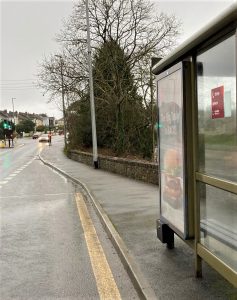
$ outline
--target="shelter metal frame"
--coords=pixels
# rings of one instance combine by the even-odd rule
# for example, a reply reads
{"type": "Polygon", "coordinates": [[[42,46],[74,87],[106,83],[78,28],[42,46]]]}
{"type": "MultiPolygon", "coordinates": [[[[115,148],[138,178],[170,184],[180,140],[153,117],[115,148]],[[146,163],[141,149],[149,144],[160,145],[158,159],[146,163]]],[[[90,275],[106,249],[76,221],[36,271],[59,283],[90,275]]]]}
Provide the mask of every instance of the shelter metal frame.
{"type": "MultiPolygon", "coordinates": [[[[237,286],[237,272],[219,258],[202,244],[200,242],[200,197],[198,188],[199,184],[204,183],[222,190],[237,194],[237,183],[205,174],[198,171],[199,159],[198,151],[199,147],[198,140],[198,119],[197,115],[198,107],[197,84],[197,64],[196,59],[199,54],[224,40],[230,36],[235,34],[236,52],[235,50],[236,75],[237,73],[237,2],[231,6],[231,7],[202,30],[186,42],[167,57],[158,62],[153,68],[153,74],[158,75],[172,68],[177,64],[183,62],[187,67],[184,71],[183,93],[184,101],[184,114],[186,127],[184,132],[186,149],[186,171],[188,179],[187,189],[187,196],[190,202],[189,211],[189,220],[194,219],[193,225],[190,222],[190,232],[194,231],[194,239],[183,240],[194,249],[195,257],[195,273],[197,277],[202,277],[202,259],[221,274],[225,278],[235,286],[237,286]]],[[[237,90],[237,79],[236,81],[236,92],[237,90]]]]}

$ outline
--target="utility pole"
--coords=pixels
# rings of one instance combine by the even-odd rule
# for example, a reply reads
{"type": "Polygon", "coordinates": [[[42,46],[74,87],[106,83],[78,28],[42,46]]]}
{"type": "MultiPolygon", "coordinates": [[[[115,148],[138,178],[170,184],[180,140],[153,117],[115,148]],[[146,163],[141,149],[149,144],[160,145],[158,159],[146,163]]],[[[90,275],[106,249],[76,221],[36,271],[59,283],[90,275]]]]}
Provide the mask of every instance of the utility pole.
{"type": "Polygon", "coordinates": [[[13,122],[15,126],[15,122],[14,111],[14,99],[15,99],[17,98],[12,98],[12,102],[13,112],[13,122]]]}
{"type": "Polygon", "coordinates": [[[59,57],[60,61],[60,67],[61,81],[62,97],[63,114],[64,126],[64,143],[65,147],[67,146],[66,137],[66,117],[65,108],[64,91],[64,85],[63,68],[63,59],[61,55],[56,55],[54,56],[59,57]]]}
{"type": "Polygon", "coordinates": [[[91,53],[91,44],[90,33],[89,14],[89,7],[88,0],[86,0],[86,12],[87,32],[87,36],[88,56],[89,76],[90,97],[90,99],[91,117],[92,133],[92,140],[93,152],[93,156],[94,168],[96,169],[99,167],[98,162],[97,140],[96,128],[95,113],[94,97],[93,82],[92,68],[91,53]]]}

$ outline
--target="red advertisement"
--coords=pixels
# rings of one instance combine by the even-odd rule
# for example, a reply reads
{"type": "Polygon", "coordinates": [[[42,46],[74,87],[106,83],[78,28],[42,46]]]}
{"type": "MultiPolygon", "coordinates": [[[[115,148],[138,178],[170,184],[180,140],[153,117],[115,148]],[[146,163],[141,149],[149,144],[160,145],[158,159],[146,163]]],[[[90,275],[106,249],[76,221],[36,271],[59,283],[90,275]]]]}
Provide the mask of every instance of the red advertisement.
{"type": "Polygon", "coordinates": [[[212,114],[212,119],[220,118],[224,118],[224,86],[220,86],[220,87],[215,88],[211,90],[211,94],[212,114]]]}

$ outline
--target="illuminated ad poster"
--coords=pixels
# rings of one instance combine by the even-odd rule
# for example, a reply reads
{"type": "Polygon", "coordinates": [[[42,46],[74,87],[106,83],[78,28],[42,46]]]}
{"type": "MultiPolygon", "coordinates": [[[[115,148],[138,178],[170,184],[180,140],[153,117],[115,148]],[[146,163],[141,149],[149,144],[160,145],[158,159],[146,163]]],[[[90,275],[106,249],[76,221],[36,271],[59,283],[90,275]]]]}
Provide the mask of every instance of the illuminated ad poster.
{"type": "Polygon", "coordinates": [[[158,83],[158,96],[159,118],[159,138],[160,154],[159,158],[160,172],[160,213],[162,218],[184,235],[184,201],[185,197],[184,184],[184,160],[183,137],[183,111],[182,78],[182,70],[180,69],[157,81],[158,83]]]}

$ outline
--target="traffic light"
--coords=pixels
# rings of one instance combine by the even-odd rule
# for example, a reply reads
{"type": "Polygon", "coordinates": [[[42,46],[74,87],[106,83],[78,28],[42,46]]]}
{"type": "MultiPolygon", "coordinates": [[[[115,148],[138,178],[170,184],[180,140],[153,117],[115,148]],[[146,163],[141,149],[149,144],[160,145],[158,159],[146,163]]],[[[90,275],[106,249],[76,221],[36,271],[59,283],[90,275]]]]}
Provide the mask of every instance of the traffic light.
{"type": "Polygon", "coordinates": [[[6,120],[4,120],[3,125],[3,129],[8,129],[8,121],[6,120]]]}
{"type": "Polygon", "coordinates": [[[9,121],[8,124],[8,130],[12,130],[12,121],[9,121]]]}
{"type": "Polygon", "coordinates": [[[13,123],[12,121],[4,120],[2,124],[3,130],[4,130],[4,134],[5,134],[7,135],[12,133],[14,129],[15,128],[13,123]]]}

